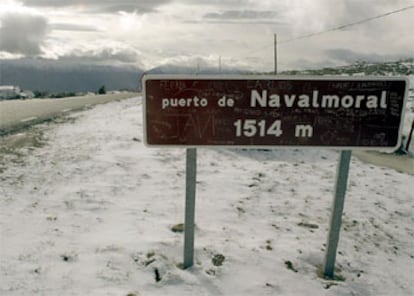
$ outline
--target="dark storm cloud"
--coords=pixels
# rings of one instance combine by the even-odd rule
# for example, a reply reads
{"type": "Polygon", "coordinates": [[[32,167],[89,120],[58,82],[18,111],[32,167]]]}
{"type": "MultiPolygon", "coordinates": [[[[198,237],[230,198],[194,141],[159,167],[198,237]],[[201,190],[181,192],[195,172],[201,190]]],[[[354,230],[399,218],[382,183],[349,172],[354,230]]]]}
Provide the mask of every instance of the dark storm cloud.
{"type": "Polygon", "coordinates": [[[41,47],[46,37],[48,30],[48,24],[46,18],[42,16],[36,15],[17,13],[10,13],[0,16],[0,51],[3,51],[15,54],[22,54],[28,56],[34,56],[42,53],[41,47]]]}
{"type": "Polygon", "coordinates": [[[31,7],[65,7],[72,6],[81,8],[88,12],[103,13],[101,12],[109,13],[121,11],[132,12],[136,11],[139,13],[143,13],[156,11],[156,8],[159,6],[170,2],[170,0],[121,0],[117,1],[111,0],[45,0],[23,0],[24,4],[31,7]]]}
{"type": "Polygon", "coordinates": [[[42,7],[46,6],[61,7],[72,5],[76,5],[81,3],[83,1],[72,0],[74,1],[68,0],[24,0],[22,1],[25,5],[30,6],[38,6],[42,7]]]}
{"type": "Polygon", "coordinates": [[[59,59],[63,61],[78,62],[97,63],[101,63],[116,62],[128,64],[140,64],[140,56],[138,52],[134,50],[130,49],[122,48],[117,49],[112,47],[110,48],[103,48],[94,50],[80,51],[75,51],[67,55],[61,56],[59,59]]]}

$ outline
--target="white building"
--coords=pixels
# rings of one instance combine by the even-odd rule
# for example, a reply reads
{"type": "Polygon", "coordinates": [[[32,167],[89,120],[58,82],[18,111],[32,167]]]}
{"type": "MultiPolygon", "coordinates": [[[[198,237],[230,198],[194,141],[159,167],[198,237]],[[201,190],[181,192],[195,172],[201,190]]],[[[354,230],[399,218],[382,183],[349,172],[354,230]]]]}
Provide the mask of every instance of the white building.
{"type": "Polygon", "coordinates": [[[13,98],[20,95],[21,91],[20,87],[16,86],[8,85],[0,85],[0,100],[3,99],[8,99],[13,98]]]}

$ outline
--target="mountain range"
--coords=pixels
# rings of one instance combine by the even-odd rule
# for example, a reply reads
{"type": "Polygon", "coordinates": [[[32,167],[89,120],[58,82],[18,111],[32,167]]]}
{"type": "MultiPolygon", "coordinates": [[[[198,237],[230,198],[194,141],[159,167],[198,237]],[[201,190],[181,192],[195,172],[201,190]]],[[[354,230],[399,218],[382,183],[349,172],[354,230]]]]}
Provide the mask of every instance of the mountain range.
{"type": "MultiPolygon", "coordinates": [[[[41,59],[26,59],[0,60],[0,85],[16,85],[25,90],[40,91],[46,91],[51,93],[64,92],[95,92],[103,85],[109,90],[140,90],[140,77],[145,71],[137,67],[125,65],[103,65],[79,63],[41,59]]],[[[412,78],[414,74],[414,58],[404,60],[379,63],[357,62],[351,65],[321,69],[285,71],[278,74],[287,75],[383,75],[387,76],[406,75],[412,78]]],[[[166,64],[147,71],[145,73],[161,74],[253,74],[240,69],[228,68],[220,70],[216,67],[204,67],[200,69],[178,65],[166,64]]],[[[257,74],[271,74],[269,73],[253,73],[257,74]]]]}
{"type": "Polygon", "coordinates": [[[0,85],[16,85],[25,90],[40,91],[46,91],[51,93],[64,92],[86,92],[90,91],[95,92],[103,85],[109,90],[137,90],[140,85],[139,80],[143,71],[137,68],[130,66],[119,66],[88,64],[77,64],[68,62],[40,59],[30,59],[7,60],[0,60],[0,85]]]}

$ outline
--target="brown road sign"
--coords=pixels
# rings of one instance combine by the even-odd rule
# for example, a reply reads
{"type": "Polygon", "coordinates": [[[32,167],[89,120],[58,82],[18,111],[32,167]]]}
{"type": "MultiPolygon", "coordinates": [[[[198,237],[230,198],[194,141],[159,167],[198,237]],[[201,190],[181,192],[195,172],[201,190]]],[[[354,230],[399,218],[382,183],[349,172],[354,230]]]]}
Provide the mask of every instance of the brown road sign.
{"type": "Polygon", "coordinates": [[[391,150],[399,147],[408,82],[406,78],[378,77],[324,77],[272,76],[205,76],[145,75],[143,79],[144,93],[144,132],[146,145],[196,147],[200,146],[281,147],[299,146],[306,147],[325,147],[341,149],[382,149],[391,150]]]}

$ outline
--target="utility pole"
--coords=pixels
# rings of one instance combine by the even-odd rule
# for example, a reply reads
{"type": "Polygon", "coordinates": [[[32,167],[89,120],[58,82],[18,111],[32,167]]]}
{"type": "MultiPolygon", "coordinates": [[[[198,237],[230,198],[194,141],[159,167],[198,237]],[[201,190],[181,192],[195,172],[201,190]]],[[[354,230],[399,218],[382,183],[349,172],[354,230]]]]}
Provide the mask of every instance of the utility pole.
{"type": "Polygon", "coordinates": [[[275,32],[274,37],[274,74],[277,74],[277,35],[275,32]]]}

